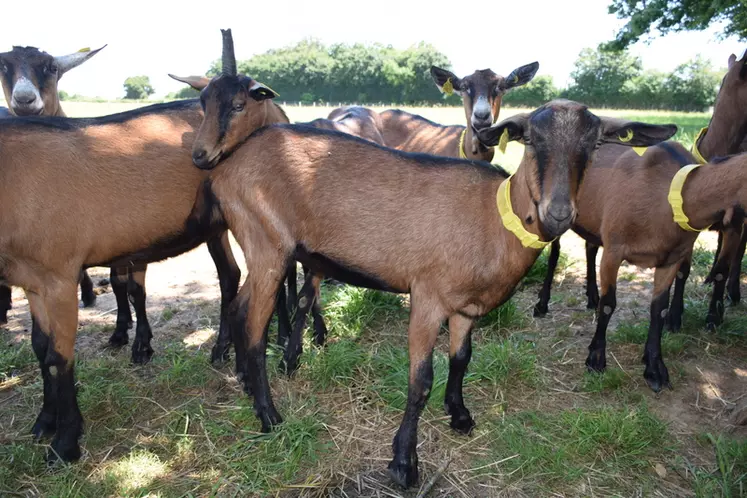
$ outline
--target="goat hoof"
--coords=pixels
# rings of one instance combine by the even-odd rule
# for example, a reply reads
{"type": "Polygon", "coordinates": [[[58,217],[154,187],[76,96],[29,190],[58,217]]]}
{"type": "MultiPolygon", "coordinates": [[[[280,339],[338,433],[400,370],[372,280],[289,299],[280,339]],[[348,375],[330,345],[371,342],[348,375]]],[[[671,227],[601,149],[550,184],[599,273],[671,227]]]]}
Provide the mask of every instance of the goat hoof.
{"type": "Polygon", "coordinates": [[[56,417],[50,413],[41,412],[38,416],[31,430],[31,433],[36,440],[51,437],[56,433],[56,417]]]}
{"type": "Polygon", "coordinates": [[[721,324],[723,320],[723,316],[718,313],[713,313],[709,312],[706,318],[706,330],[710,332],[714,332],[717,328],[721,324]]]}
{"type": "Polygon", "coordinates": [[[666,325],[668,330],[673,333],[680,332],[682,327],[681,322],[681,313],[675,312],[670,311],[670,313],[668,313],[666,325]]]}
{"type": "Polygon", "coordinates": [[[741,293],[738,287],[737,289],[733,290],[729,290],[727,295],[732,305],[732,306],[736,306],[740,303],[741,297],[741,293]]]}
{"type": "Polygon", "coordinates": [[[594,372],[601,373],[605,371],[606,367],[606,355],[604,349],[600,350],[591,350],[587,358],[585,363],[589,372],[594,372]]]}
{"type": "Polygon", "coordinates": [[[299,366],[298,355],[295,356],[281,359],[279,366],[280,370],[286,374],[287,376],[291,376],[298,370],[299,366]]]}
{"type": "Polygon", "coordinates": [[[148,344],[143,345],[136,342],[133,346],[132,353],[132,360],[133,364],[139,365],[143,365],[148,363],[151,359],[154,352],[150,345],[148,344]]]}
{"type": "Polygon", "coordinates": [[[447,413],[451,415],[450,427],[462,435],[469,435],[472,431],[476,424],[472,418],[469,411],[466,407],[454,407],[451,409],[447,409],[447,413]]]}
{"type": "Polygon", "coordinates": [[[282,418],[277,411],[273,407],[269,407],[257,412],[257,415],[260,420],[262,426],[261,431],[264,433],[270,433],[273,427],[279,425],[283,422],[282,418]]]}
{"type": "Polygon", "coordinates": [[[108,345],[113,348],[120,348],[129,343],[129,339],[126,327],[124,329],[118,326],[108,341],[108,345]]]}
{"type": "Polygon", "coordinates": [[[46,459],[48,466],[54,466],[61,462],[63,463],[76,461],[80,459],[81,453],[77,438],[73,441],[66,441],[67,438],[61,438],[58,436],[52,441],[51,446],[47,453],[46,459]]]}
{"type": "Polygon", "coordinates": [[[405,489],[417,484],[419,477],[417,465],[417,461],[415,461],[414,465],[410,463],[399,463],[395,460],[392,460],[388,465],[388,470],[392,480],[400,486],[405,489]]]}
{"type": "Polygon", "coordinates": [[[598,308],[599,302],[599,298],[598,294],[595,296],[587,296],[588,300],[587,301],[587,309],[592,309],[596,310],[598,308]]]}
{"type": "Polygon", "coordinates": [[[87,293],[82,293],[81,298],[82,304],[84,308],[87,308],[92,307],[95,305],[97,297],[95,293],[91,292],[90,293],[86,292],[87,293]]]}
{"type": "Polygon", "coordinates": [[[216,343],[212,349],[211,354],[211,363],[214,365],[222,365],[228,362],[230,358],[229,351],[230,346],[228,344],[224,345],[220,345],[216,343]]]}
{"type": "Polygon", "coordinates": [[[536,317],[544,317],[548,312],[548,306],[549,305],[538,302],[534,307],[533,312],[533,316],[536,317]]]}
{"type": "Polygon", "coordinates": [[[671,389],[672,387],[669,379],[668,370],[660,356],[650,362],[644,355],[644,362],[646,366],[644,373],[644,377],[648,385],[654,392],[658,393],[665,387],[671,389]]]}

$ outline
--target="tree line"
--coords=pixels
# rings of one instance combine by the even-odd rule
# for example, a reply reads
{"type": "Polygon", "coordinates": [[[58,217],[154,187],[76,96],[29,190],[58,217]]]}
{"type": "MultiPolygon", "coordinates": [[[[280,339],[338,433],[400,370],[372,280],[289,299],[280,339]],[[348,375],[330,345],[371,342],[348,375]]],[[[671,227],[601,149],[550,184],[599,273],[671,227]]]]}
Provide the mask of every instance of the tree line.
{"type": "MultiPolygon", "coordinates": [[[[347,103],[395,105],[460,105],[459,96],[446,97],[439,92],[430,75],[431,65],[451,69],[451,64],[447,56],[430,44],[422,43],[403,50],[379,44],[336,44],[327,46],[316,40],[306,39],[294,45],[269,51],[238,63],[238,71],[270,86],[279,93],[281,101],[291,102],[329,104],[347,103]]],[[[704,111],[714,102],[722,72],[714,70],[705,59],[696,57],[680,65],[671,72],[644,70],[640,59],[625,51],[610,51],[589,48],[582,51],[576,61],[567,88],[557,87],[550,76],[540,75],[528,84],[508,92],[504,97],[504,103],[509,106],[534,107],[558,97],[573,99],[594,107],[704,111]]],[[[146,78],[128,78],[124,85],[129,98],[145,98],[153,91],[146,78]]],[[[170,95],[166,98],[192,98],[198,93],[187,87],[170,95]]],[[[220,72],[220,63],[217,59],[206,73],[212,77],[220,72]]]]}

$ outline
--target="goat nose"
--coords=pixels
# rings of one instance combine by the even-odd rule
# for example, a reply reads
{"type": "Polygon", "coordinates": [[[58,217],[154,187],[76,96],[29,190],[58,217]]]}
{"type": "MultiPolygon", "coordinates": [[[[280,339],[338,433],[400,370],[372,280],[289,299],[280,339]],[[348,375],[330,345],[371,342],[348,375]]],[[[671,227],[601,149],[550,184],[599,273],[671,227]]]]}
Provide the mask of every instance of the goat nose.
{"type": "Polygon", "coordinates": [[[475,109],[473,113],[475,118],[481,120],[488,120],[490,117],[490,111],[486,109],[475,109]]]}
{"type": "Polygon", "coordinates": [[[554,209],[549,210],[549,213],[552,218],[557,221],[564,221],[568,219],[572,214],[572,210],[570,206],[559,206],[554,209]]]}
{"type": "Polygon", "coordinates": [[[194,161],[198,162],[203,160],[206,157],[207,153],[205,149],[198,149],[193,152],[192,156],[194,161]]]}
{"type": "Polygon", "coordinates": [[[13,96],[13,99],[17,102],[21,104],[27,105],[33,103],[36,99],[36,94],[30,93],[20,93],[13,96]]]}

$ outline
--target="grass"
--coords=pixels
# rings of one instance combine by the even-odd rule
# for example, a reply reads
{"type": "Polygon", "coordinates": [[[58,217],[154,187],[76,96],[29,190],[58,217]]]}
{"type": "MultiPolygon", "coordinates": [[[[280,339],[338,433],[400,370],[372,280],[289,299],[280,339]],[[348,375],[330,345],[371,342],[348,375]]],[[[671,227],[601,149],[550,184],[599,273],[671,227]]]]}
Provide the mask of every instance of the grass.
{"type": "MultiPolygon", "coordinates": [[[[251,402],[233,377],[233,364],[214,367],[208,362],[219,311],[211,260],[154,264],[149,267],[149,312],[153,326],[155,355],[149,365],[132,367],[128,348],[118,353],[101,349],[113,326],[109,293],[101,295],[95,310],[82,310],[76,365],[79,403],[86,423],[81,463],[49,470],[44,463],[45,444],[34,444],[27,434],[41,406],[42,386],[19,297],[9,329],[0,331],[0,496],[376,496],[416,496],[396,488],[383,473],[406,401],[409,365],[407,345],[409,297],[324,283],[321,298],[330,332],[326,347],[315,348],[306,332],[301,368],[290,380],[276,370],[280,351],[271,347],[268,365],[274,401],[285,422],[270,434],[262,434],[251,402]],[[189,267],[188,288],[172,282],[189,267]]],[[[726,308],[726,321],[714,335],[702,331],[710,288],[700,284],[710,268],[714,245],[706,233],[696,247],[681,334],[663,334],[663,351],[676,388],[654,397],[643,381],[640,359],[648,328],[649,293],[619,290],[614,323],[610,325],[607,371],[601,375],[585,373],[586,346],[595,325],[593,312],[579,311],[585,304],[583,245],[566,236],[558,270],[564,275],[547,318],[533,319],[530,313],[547,268],[547,251],[543,252],[511,299],[478,321],[473,336],[473,356],[465,378],[464,399],[477,423],[472,438],[454,434],[442,410],[448,371],[448,334],[441,330],[434,359],[434,385],[418,431],[421,483],[431,478],[441,463],[453,458],[429,496],[683,496],[744,496],[747,476],[744,428],[727,429],[728,419],[719,400],[709,399],[699,390],[697,367],[710,374],[728,403],[742,394],[744,364],[747,360],[747,319],[742,308],[726,308]],[[660,465],[668,472],[666,479],[656,476],[660,465]]],[[[601,111],[645,121],[683,123],[681,136],[685,141],[708,121],[705,115],[601,111]]],[[[428,118],[447,123],[462,123],[462,109],[415,109],[428,118]]],[[[327,114],[330,109],[289,107],[291,120],[304,121],[327,114]]],[[[506,155],[498,155],[494,161],[515,169],[522,152],[521,145],[511,144],[506,155]]],[[[645,279],[632,267],[625,270],[634,287],[645,279]]],[[[501,117],[518,111],[506,108],[501,117]]]]}

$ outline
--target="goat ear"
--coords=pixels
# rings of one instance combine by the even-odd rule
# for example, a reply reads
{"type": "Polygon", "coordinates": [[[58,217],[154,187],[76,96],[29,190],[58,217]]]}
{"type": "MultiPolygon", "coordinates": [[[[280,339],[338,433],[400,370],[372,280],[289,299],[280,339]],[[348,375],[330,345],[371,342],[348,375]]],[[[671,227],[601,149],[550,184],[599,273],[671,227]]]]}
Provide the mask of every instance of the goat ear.
{"type": "Polygon", "coordinates": [[[461,87],[461,80],[453,72],[440,68],[436,66],[432,66],[430,70],[431,75],[434,81],[441,92],[450,95],[454,93],[461,95],[459,88],[461,87]]]}
{"type": "Polygon", "coordinates": [[[182,77],[174,75],[169,73],[168,76],[176,80],[184,83],[199,91],[203,89],[210,83],[210,79],[204,76],[190,76],[182,77]]]}
{"type": "Polygon", "coordinates": [[[280,95],[269,87],[263,84],[251,79],[248,90],[249,94],[254,100],[261,101],[274,98],[280,95]]]}
{"type": "Polygon", "coordinates": [[[629,121],[611,118],[600,118],[602,122],[602,138],[605,143],[614,143],[622,145],[639,147],[652,146],[669,139],[676,134],[678,128],[675,124],[655,125],[646,123],[629,121]]]}
{"type": "Polygon", "coordinates": [[[491,127],[482,129],[477,132],[478,140],[485,145],[490,147],[498,145],[505,132],[509,141],[521,140],[524,135],[525,130],[527,126],[529,114],[518,114],[506,119],[500,123],[491,127]]]}
{"type": "Polygon", "coordinates": [[[731,68],[736,61],[736,57],[735,54],[731,54],[728,59],[728,69],[732,69],[731,68]]]}
{"type": "Polygon", "coordinates": [[[515,69],[505,79],[503,86],[505,90],[515,87],[525,85],[533,79],[539,68],[539,62],[534,62],[515,69]]]}
{"type": "Polygon", "coordinates": [[[82,49],[77,52],[63,56],[53,57],[58,68],[59,78],[66,72],[76,67],[91,58],[101,50],[107,46],[106,44],[98,49],[92,51],[88,48],[82,49]]]}

